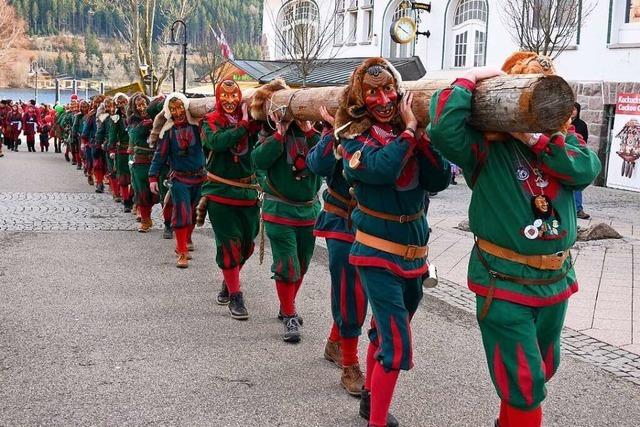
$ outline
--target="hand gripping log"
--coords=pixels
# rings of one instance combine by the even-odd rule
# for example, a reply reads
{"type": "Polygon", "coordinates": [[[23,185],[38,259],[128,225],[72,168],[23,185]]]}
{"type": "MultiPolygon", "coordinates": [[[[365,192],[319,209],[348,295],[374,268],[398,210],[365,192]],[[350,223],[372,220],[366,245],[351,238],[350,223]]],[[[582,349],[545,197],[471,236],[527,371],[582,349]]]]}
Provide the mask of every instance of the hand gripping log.
{"type": "MultiPolygon", "coordinates": [[[[479,82],[473,94],[470,124],[481,131],[510,132],[544,132],[561,128],[570,118],[575,98],[571,88],[565,80],[558,76],[528,75],[498,76],[479,82]]],[[[284,120],[306,120],[315,121],[322,120],[319,110],[319,106],[325,106],[331,114],[335,114],[345,86],[301,89],[285,89],[274,92],[264,106],[262,113],[254,111],[255,119],[265,121],[270,111],[281,108],[285,113],[284,120]]],[[[443,89],[451,85],[451,80],[420,80],[402,83],[400,87],[414,94],[413,110],[421,126],[426,126],[429,122],[429,106],[432,95],[439,89],[443,89]]],[[[190,99],[190,111],[193,117],[203,117],[207,110],[204,105],[212,105],[212,98],[190,99]]],[[[243,99],[251,104],[255,96],[256,89],[247,89],[243,91],[243,99]]],[[[164,123],[164,117],[159,115],[154,123],[154,130],[161,128],[164,123]]]]}

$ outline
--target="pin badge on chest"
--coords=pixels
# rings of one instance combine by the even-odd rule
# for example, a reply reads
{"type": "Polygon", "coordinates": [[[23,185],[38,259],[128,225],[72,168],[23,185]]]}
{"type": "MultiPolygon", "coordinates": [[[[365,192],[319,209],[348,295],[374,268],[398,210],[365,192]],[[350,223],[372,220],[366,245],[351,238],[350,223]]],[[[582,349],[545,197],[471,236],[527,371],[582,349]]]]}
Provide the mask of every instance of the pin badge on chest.
{"type": "Polygon", "coordinates": [[[540,188],[546,188],[549,184],[550,183],[546,180],[542,178],[538,178],[536,181],[536,186],[538,186],[540,188]]]}
{"type": "Polygon", "coordinates": [[[358,151],[354,152],[348,163],[350,168],[353,169],[357,169],[359,166],[361,162],[360,161],[362,153],[359,149],[358,151]]]}
{"type": "Polygon", "coordinates": [[[536,219],[533,224],[534,227],[539,228],[542,226],[543,221],[540,219],[536,219]]]}
{"type": "Polygon", "coordinates": [[[539,231],[538,228],[533,225],[529,225],[524,228],[524,234],[526,238],[532,240],[536,239],[539,235],[539,231]]]}
{"type": "Polygon", "coordinates": [[[517,168],[517,179],[520,181],[524,181],[528,179],[530,175],[528,169],[523,166],[521,166],[517,168]]]}

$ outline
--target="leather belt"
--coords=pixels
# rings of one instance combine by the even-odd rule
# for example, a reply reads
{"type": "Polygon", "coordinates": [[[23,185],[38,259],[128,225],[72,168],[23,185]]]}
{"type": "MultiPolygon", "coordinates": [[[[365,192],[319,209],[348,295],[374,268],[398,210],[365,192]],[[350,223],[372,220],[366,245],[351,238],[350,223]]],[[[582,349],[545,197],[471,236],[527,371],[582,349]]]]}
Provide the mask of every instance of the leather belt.
{"type": "Polygon", "coordinates": [[[390,221],[401,223],[405,223],[414,221],[420,219],[424,214],[424,210],[420,210],[420,211],[414,214],[408,215],[395,215],[377,211],[373,210],[362,205],[358,203],[359,210],[368,215],[374,217],[385,220],[390,221]]]}
{"type": "Polygon", "coordinates": [[[234,187],[247,189],[260,190],[260,185],[251,183],[255,178],[254,174],[248,177],[242,178],[235,180],[224,178],[213,174],[207,171],[207,180],[213,182],[225,184],[234,187]]]}
{"type": "Polygon", "coordinates": [[[370,235],[359,230],[356,230],[355,240],[364,245],[375,249],[395,255],[401,256],[406,260],[414,260],[428,257],[428,246],[405,245],[390,241],[374,236],[370,235]]]}
{"type": "Polygon", "coordinates": [[[347,198],[343,196],[331,188],[327,186],[327,193],[332,197],[344,204],[346,206],[355,206],[357,202],[352,198],[347,198]]]}
{"type": "Polygon", "coordinates": [[[349,213],[345,210],[337,206],[327,202],[325,202],[323,208],[324,211],[334,214],[345,219],[349,219],[349,213]]]}
{"type": "Polygon", "coordinates": [[[483,239],[477,238],[477,244],[480,249],[493,256],[542,270],[561,270],[565,261],[569,256],[569,250],[562,251],[551,255],[523,255],[509,249],[501,247],[483,239]]]}

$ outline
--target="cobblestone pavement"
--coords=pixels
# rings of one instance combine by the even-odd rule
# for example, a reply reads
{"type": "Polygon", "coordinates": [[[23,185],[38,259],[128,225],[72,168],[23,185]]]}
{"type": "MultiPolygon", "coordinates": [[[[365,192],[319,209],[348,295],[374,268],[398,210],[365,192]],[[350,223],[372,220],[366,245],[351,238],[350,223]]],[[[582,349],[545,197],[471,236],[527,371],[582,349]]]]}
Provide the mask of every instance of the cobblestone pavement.
{"type": "MultiPolygon", "coordinates": [[[[212,302],[219,283],[216,270],[211,268],[214,254],[210,228],[200,229],[193,235],[197,249],[187,274],[175,268],[171,242],[162,240],[157,229],[145,235],[130,232],[138,227],[132,215],[126,214],[105,194],[97,194],[59,157],[12,153],[0,162],[0,251],[13,254],[12,260],[0,259],[0,402],[0,425],[169,424],[247,426],[363,426],[356,414],[357,402],[343,393],[338,384],[339,373],[321,358],[329,321],[327,255],[318,248],[302,291],[301,311],[305,316],[304,341],[298,346],[282,346],[273,310],[277,305],[266,265],[259,266],[254,256],[243,271],[251,320],[243,324],[230,320],[225,310],[212,302]],[[35,165],[42,176],[16,179],[35,165]],[[57,181],[65,192],[51,192],[57,181]]],[[[461,184],[433,198],[431,208],[434,231],[432,255],[443,279],[437,288],[427,290],[423,306],[413,319],[416,368],[402,375],[393,410],[405,426],[475,426],[492,424],[498,402],[489,380],[473,311],[473,295],[463,286],[470,235],[453,227],[464,217],[469,190],[461,184]]],[[[563,353],[570,355],[551,384],[545,406],[545,426],[640,426],[640,408],[636,403],[640,372],[639,356],[569,327],[563,333],[563,353]]]]}

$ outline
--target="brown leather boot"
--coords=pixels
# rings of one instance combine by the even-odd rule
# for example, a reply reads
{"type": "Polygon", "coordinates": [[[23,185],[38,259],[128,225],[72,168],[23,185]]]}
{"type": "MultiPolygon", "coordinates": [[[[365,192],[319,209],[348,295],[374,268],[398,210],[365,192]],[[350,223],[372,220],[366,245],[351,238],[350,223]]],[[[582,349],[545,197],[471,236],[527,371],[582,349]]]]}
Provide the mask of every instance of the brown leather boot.
{"type": "Polygon", "coordinates": [[[176,265],[177,268],[188,268],[188,260],[187,253],[179,253],[178,255],[178,259],[176,265]]]}
{"type": "Polygon", "coordinates": [[[144,233],[148,232],[151,228],[153,224],[152,220],[150,219],[146,220],[142,220],[139,227],[138,232],[143,233],[144,233]]]}
{"type": "Polygon", "coordinates": [[[328,340],[327,341],[324,353],[324,358],[329,361],[335,364],[337,367],[342,368],[342,355],[340,343],[328,340]]]}
{"type": "Polygon", "coordinates": [[[360,397],[364,384],[364,375],[361,370],[359,364],[343,367],[343,373],[342,371],[341,381],[342,385],[349,394],[353,396],[360,397]]]}

